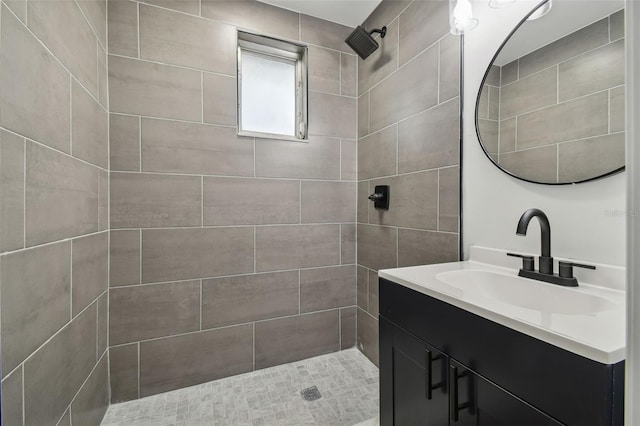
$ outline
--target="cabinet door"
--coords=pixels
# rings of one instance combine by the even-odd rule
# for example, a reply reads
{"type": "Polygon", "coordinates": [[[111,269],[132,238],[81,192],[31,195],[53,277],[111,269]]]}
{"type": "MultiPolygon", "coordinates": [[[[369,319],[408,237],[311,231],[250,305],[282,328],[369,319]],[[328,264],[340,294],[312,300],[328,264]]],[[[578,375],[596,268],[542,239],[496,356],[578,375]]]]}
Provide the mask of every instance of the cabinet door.
{"type": "Polygon", "coordinates": [[[558,426],[563,425],[515,396],[454,361],[450,359],[449,372],[449,379],[450,387],[449,400],[451,426],[511,426],[515,425],[522,426],[558,426]]]}
{"type": "Polygon", "coordinates": [[[448,426],[447,372],[448,356],[401,329],[386,322],[381,328],[381,351],[387,351],[384,357],[381,352],[381,425],[412,426],[448,426]],[[391,339],[382,337],[386,332],[392,335],[391,339]],[[386,348],[382,347],[386,340],[386,348]],[[384,389],[385,385],[391,389],[384,389]]]}

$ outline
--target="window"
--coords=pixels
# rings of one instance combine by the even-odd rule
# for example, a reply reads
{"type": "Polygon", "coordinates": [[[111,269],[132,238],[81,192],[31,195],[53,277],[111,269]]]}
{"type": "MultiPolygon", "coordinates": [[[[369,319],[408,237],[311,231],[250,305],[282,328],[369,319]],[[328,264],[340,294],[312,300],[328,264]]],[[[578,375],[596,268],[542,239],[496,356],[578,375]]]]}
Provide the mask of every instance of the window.
{"type": "Polygon", "coordinates": [[[238,36],[238,134],[246,136],[295,140],[307,140],[307,47],[267,37],[239,31],[238,36]]]}

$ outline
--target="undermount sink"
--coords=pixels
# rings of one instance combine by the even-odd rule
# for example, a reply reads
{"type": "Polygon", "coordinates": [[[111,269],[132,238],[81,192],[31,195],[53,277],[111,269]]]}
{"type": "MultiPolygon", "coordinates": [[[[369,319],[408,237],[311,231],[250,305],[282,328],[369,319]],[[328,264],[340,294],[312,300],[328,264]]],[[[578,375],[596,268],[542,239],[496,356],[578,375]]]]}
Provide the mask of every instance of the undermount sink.
{"type": "Polygon", "coordinates": [[[598,296],[582,293],[572,289],[544,283],[520,277],[483,270],[466,269],[443,272],[436,274],[435,278],[445,284],[456,288],[476,297],[487,298],[528,309],[555,314],[578,315],[602,312],[616,308],[616,304],[607,299],[598,296]]]}

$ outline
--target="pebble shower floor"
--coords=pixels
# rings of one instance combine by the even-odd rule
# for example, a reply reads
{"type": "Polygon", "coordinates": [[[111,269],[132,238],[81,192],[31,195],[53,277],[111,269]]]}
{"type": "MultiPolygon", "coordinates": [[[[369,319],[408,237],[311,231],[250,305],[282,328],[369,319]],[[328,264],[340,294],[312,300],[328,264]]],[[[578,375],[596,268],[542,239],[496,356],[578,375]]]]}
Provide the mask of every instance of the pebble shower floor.
{"type": "Polygon", "coordinates": [[[320,426],[350,426],[377,416],[379,411],[378,370],[361,352],[354,348],[343,351],[210,382],[137,400],[109,406],[101,426],[177,426],[182,425],[197,426],[211,425],[256,426],[260,425],[287,426],[315,425],[320,426]],[[318,388],[322,398],[313,401],[305,401],[300,392],[314,386],[318,388]]]}

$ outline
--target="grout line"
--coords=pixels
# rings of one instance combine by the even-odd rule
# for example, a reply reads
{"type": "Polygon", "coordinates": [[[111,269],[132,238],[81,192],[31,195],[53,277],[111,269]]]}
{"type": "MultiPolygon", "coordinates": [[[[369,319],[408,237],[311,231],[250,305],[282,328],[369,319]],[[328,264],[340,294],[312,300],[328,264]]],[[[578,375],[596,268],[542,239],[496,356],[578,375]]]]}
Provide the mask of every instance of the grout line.
{"type": "Polygon", "coordinates": [[[23,198],[23,236],[22,249],[26,248],[27,244],[26,231],[26,202],[27,196],[26,198],[27,184],[26,180],[27,170],[27,142],[24,137],[22,142],[23,152],[23,188],[22,192],[23,198]]]}
{"type": "Polygon", "coordinates": [[[140,377],[141,371],[140,354],[141,350],[140,346],[141,342],[139,340],[137,343],[137,389],[138,397],[139,399],[141,395],[140,392],[140,377]]]}
{"type": "Polygon", "coordinates": [[[110,56],[128,60],[132,61],[136,61],[158,65],[162,65],[167,67],[171,67],[180,69],[194,71],[200,73],[214,74],[215,75],[231,78],[236,78],[236,74],[228,74],[207,70],[176,64],[145,58],[128,56],[120,54],[114,53],[108,53],[108,56],[110,56]]]}
{"type": "MultiPolygon", "coordinates": [[[[290,272],[324,269],[331,269],[340,267],[355,266],[357,265],[354,263],[340,265],[338,264],[326,266],[311,267],[279,270],[251,272],[230,275],[212,276],[198,277],[186,279],[177,279],[169,281],[151,282],[145,283],[118,285],[114,285],[109,288],[110,291],[115,291],[126,288],[148,286],[168,284],[174,284],[192,282],[200,279],[205,280],[211,280],[241,277],[248,277],[256,275],[279,274],[290,272]]],[[[439,233],[454,234],[458,234],[454,232],[441,232],[439,233]]],[[[429,231],[433,233],[437,231],[429,231]]]]}
{"type": "Polygon", "coordinates": [[[204,329],[169,335],[139,340],[141,341],[128,342],[112,345],[111,348],[121,347],[131,345],[135,343],[139,345],[143,343],[155,341],[189,335],[192,335],[204,332],[208,332],[216,330],[221,330],[238,327],[243,327],[252,324],[256,324],[269,322],[292,318],[336,311],[345,308],[349,308],[356,307],[356,305],[349,305],[347,306],[342,306],[320,310],[276,317],[263,319],[252,322],[247,322],[208,328],[204,328],[204,329]]]}
{"type": "Polygon", "coordinates": [[[10,130],[5,128],[1,128],[6,132],[14,135],[26,140],[27,142],[31,142],[39,146],[53,151],[64,156],[80,162],[106,172],[110,170],[105,169],[98,165],[89,162],[78,157],[76,157],[67,152],[63,151],[59,149],[38,141],[34,139],[16,132],[10,130]]]}
{"type": "MultiPolygon", "coordinates": [[[[242,176],[238,175],[234,176],[230,175],[204,174],[171,172],[142,171],[144,172],[126,170],[112,170],[110,174],[141,174],[167,176],[189,176],[222,178],[237,179],[246,179],[248,178],[262,180],[300,181],[319,182],[340,183],[358,183],[358,180],[349,180],[329,179],[305,178],[279,177],[261,176],[242,176]]],[[[417,172],[408,172],[412,174],[417,172]]]]}
{"type": "Polygon", "coordinates": [[[139,60],[141,56],[140,47],[140,3],[136,3],[136,12],[137,26],[136,30],[137,36],[137,57],[139,60]]]}
{"type": "Polygon", "coordinates": [[[143,249],[142,244],[143,244],[142,233],[143,233],[142,229],[139,229],[139,244],[140,248],[139,253],[139,279],[140,283],[143,283],[142,275],[143,269],[143,262],[142,253],[143,249]]]}
{"type": "Polygon", "coordinates": [[[73,77],[70,73],[69,80],[69,119],[69,155],[73,156],[73,103],[74,105],[73,98],[73,77]]]}
{"type": "Polygon", "coordinates": [[[69,301],[70,301],[69,312],[70,316],[69,317],[69,321],[73,321],[73,244],[73,240],[72,240],[69,245],[70,245],[70,267],[69,280],[70,284],[69,301]]]}
{"type": "MultiPolygon", "coordinates": [[[[297,227],[306,226],[321,227],[336,226],[347,223],[358,223],[355,221],[351,222],[311,222],[297,223],[275,224],[266,224],[230,225],[205,225],[204,227],[199,225],[187,226],[146,227],[126,228],[111,228],[110,231],[118,231],[147,230],[176,230],[227,229],[249,229],[253,227],[260,228],[287,227],[297,227]]],[[[0,254],[1,257],[7,253],[13,253],[24,249],[20,249],[12,252],[8,252],[0,254]]],[[[64,240],[62,240],[51,243],[43,244],[42,246],[56,243],[64,240]]],[[[102,232],[106,232],[106,230],[93,233],[94,235],[102,232]]],[[[457,166],[445,167],[450,168],[458,167],[457,166]]],[[[93,235],[91,234],[86,234],[84,236],[93,235]]],[[[414,228],[417,229],[422,229],[424,228],[414,228]]],[[[428,231],[428,228],[423,229],[428,231]]]]}
{"type": "Polygon", "coordinates": [[[139,172],[142,172],[142,118],[140,115],[138,118],[138,133],[139,141],[138,139],[139,157],[139,172]]]}
{"type": "Polygon", "coordinates": [[[56,244],[60,244],[64,242],[71,241],[81,238],[96,235],[101,233],[108,232],[108,230],[100,230],[102,231],[97,231],[90,233],[66,238],[54,241],[17,249],[0,253],[0,257],[14,254],[25,251],[30,250],[41,248],[49,246],[56,244]]]}
{"type": "Polygon", "coordinates": [[[25,389],[25,384],[24,363],[23,363],[19,365],[21,369],[22,391],[22,425],[24,426],[25,424],[26,411],[25,404],[26,406],[25,389]]]}

